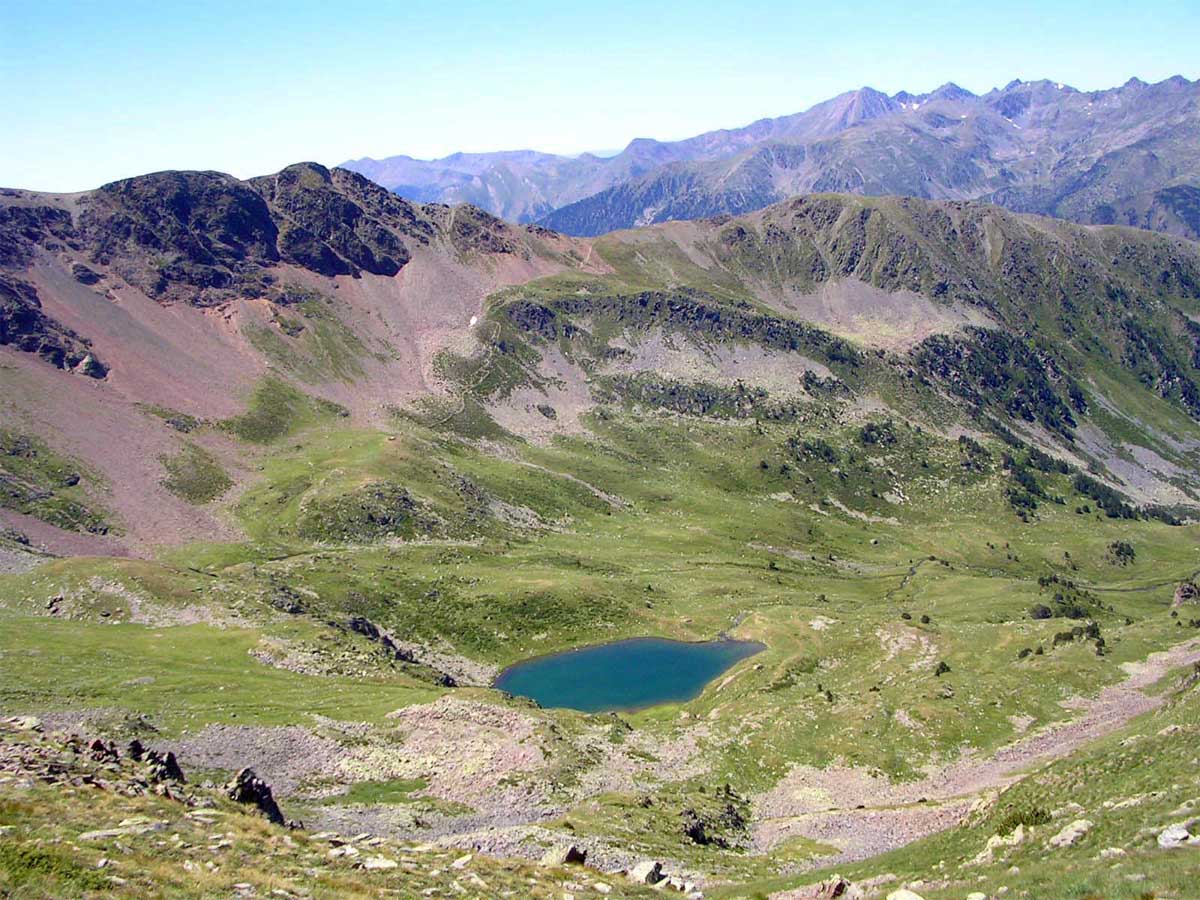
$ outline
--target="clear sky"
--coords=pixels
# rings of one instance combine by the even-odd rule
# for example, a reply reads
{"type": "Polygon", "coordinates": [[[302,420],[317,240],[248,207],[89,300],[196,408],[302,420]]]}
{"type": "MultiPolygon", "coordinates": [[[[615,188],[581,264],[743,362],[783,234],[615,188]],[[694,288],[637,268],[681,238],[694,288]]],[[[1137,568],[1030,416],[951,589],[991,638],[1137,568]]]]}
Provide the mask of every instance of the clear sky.
{"type": "Polygon", "coordinates": [[[890,93],[903,89],[919,92],[950,80],[979,93],[1017,78],[1046,77],[1085,89],[1111,87],[1135,75],[1151,82],[1176,74],[1200,78],[1200,0],[968,3],[828,2],[545,2],[297,0],[65,2],[61,0],[0,0],[0,185],[64,191],[88,188],[122,177],[169,168],[219,169],[246,178],[307,158],[330,164],[362,156],[438,156],[457,150],[532,148],[561,152],[618,148],[637,136],[671,139],[798,111],[832,95],[867,84],[890,93]]]}

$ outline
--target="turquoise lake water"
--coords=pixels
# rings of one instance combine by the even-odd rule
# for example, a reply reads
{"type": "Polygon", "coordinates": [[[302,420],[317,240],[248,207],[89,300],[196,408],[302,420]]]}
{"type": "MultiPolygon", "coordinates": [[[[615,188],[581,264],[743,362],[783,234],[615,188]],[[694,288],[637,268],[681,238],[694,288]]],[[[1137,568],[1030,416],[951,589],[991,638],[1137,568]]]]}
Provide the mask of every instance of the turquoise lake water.
{"type": "Polygon", "coordinates": [[[707,683],[739,661],[766,648],[764,644],[750,641],[720,640],[700,643],[684,642],[658,638],[637,638],[590,646],[532,659],[513,665],[501,673],[494,686],[515,695],[531,698],[544,707],[563,707],[588,712],[631,710],[666,703],[687,701],[698,695],[707,683]]]}

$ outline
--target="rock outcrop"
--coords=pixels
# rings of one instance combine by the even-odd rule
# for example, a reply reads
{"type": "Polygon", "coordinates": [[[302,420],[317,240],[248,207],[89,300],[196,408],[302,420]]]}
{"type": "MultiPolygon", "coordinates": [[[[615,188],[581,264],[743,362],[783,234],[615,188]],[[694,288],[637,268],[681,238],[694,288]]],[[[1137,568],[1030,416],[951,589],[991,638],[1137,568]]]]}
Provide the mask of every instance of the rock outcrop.
{"type": "Polygon", "coordinates": [[[72,370],[96,379],[104,378],[109,370],[91,351],[89,341],[44,313],[35,286],[21,279],[0,275],[0,345],[10,345],[21,351],[32,353],[60,369],[72,370]]]}
{"type": "Polygon", "coordinates": [[[68,205],[61,198],[10,190],[0,196],[0,268],[26,269],[40,250],[67,257],[64,262],[75,281],[91,287],[111,273],[159,301],[212,307],[239,296],[286,300],[277,269],[287,263],[324,276],[396,275],[412,259],[412,250],[443,236],[457,251],[530,255],[513,227],[476,209],[464,208],[452,214],[447,208],[410,203],[356,173],[308,162],[291,165],[276,174],[243,181],[223,173],[207,171],[167,171],[121,180],[82,195],[68,205]]]}
{"type": "Polygon", "coordinates": [[[253,769],[243,768],[237,772],[234,778],[226,787],[227,795],[236,802],[256,806],[272,824],[285,824],[284,816],[273,796],[271,787],[256,775],[253,769]]]}
{"type": "Polygon", "coordinates": [[[560,866],[568,864],[585,864],[587,857],[587,850],[574,844],[566,844],[548,850],[541,858],[542,865],[560,866]]]}

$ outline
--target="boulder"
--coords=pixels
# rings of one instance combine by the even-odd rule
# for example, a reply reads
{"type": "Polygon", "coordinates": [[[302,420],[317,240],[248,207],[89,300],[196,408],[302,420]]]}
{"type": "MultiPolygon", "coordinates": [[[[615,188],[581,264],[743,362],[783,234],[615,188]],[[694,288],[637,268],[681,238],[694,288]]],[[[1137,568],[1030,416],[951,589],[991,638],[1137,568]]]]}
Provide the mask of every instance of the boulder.
{"type": "Polygon", "coordinates": [[[983,850],[973,859],[972,864],[981,865],[992,862],[998,850],[1019,845],[1025,838],[1024,826],[1020,824],[1008,835],[993,834],[988,840],[983,850]]]}
{"type": "Polygon", "coordinates": [[[1077,819],[1066,826],[1048,841],[1048,846],[1055,848],[1061,848],[1074,845],[1078,840],[1088,833],[1094,825],[1092,821],[1084,819],[1077,819]]]}
{"type": "Polygon", "coordinates": [[[94,759],[100,761],[112,761],[118,759],[119,754],[115,746],[110,742],[107,743],[98,738],[93,740],[87,745],[90,756],[94,759]]]}
{"type": "Polygon", "coordinates": [[[259,809],[274,824],[284,824],[284,817],[272,793],[270,786],[256,775],[252,768],[242,768],[226,787],[227,795],[236,802],[253,805],[259,809]]]}
{"type": "Polygon", "coordinates": [[[367,618],[360,616],[353,616],[348,620],[347,625],[348,629],[367,638],[372,641],[379,641],[381,632],[378,627],[367,618]]]}
{"type": "Polygon", "coordinates": [[[1195,583],[1188,581],[1184,581],[1179,584],[1176,589],[1174,595],[1173,605],[1177,607],[1187,603],[1200,603],[1200,590],[1195,583]]]}
{"type": "Polygon", "coordinates": [[[839,897],[843,900],[858,900],[865,896],[864,891],[858,886],[839,875],[835,874],[832,878],[817,885],[813,894],[814,900],[834,900],[839,897]]]}
{"type": "Polygon", "coordinates": [[[584,864],[587,856],[587,850],[574,844],[564,844],[549,850],[541,857],[541,864],[551,866],[560,866],[568,864],[584,864]]]}
{"type": "Polygon", "coordinates": [[[101,280],[101,275],[79,261],[72,264],[72,276],[80,283],[86,285],[93,285],[97,283],[101,280]]]}
{"type": "Polygon", "coordinates": [[[662,864],[655,861],[645,860],[633,866],[628,873],[629,879],[640,884],[656,884],[663,879],[662,864]]]}
{"type": "Polygon", "coordinates": [[[887,896],[886,900],[924,900],[919,894],[904,888],[890,892],[887,896]]]}
{"type": "Polygon", "coordinates": [[[703,817],[693,809],[685,809],[682,814],[683,818],[683,823],[682,827],[684,836],[697,845],[705,846],[714,843],[713,837],[707,832],[707,823],[703,817]]]}
{"type": "Polygon", "coordinates": [[[135,738],[128,743],[127,750],[127,756],[134,761],[147,763],[149,775],[152,782],[173,781],[180,783],[185,783],[186,779],[174,753],[170,751],[162,752],[146,749],[140,741],[135,738]]]}
{"type": "Polygon", "coordinates": [[[1200,844],[1200,834],[1193,836],[1189,829],[1200,820],[1193,819],[1183,822],[1175,823],[1170,825],[1157,835],[1157,846],[1167,849],[1171,849],[1189,845],[1194,846],[1200,844]]]}

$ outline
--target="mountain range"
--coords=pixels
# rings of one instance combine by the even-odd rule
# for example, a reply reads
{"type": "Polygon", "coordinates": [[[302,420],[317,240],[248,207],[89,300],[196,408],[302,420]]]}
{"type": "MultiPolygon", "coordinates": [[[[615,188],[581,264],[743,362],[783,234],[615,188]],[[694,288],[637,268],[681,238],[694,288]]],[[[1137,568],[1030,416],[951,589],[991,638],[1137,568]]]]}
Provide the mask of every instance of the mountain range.
{"type": "Polygon", "coordinates": [[[922,95],[903,91],[890,96],[867,87],[839,95],[798,114],[761,120],[741,128],[717,130],[674,143],[638,138],[613,157],[567,157],[530,151],[453,155],[429,162],[402,156],[349,161],[343,165],[404,196],[420,201],[469,202],[513,222],[537,222],[568,234],[586,236],[663,221],[750,212],[795,194],[826,191],[948,199],[984,199],[1017,211],[1058,216],[1085,223],[1132,225],[1196,238],[1200,234],[1200,84],[1177,75],[1153,85],[1134,78],[1114,89],[1085,92],[1051,81],[1014,82],[980,96],[951,83],[922,95]]]}

